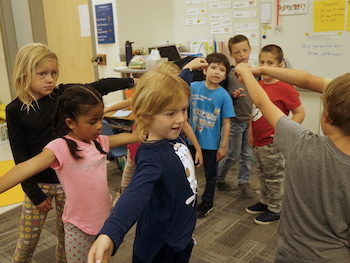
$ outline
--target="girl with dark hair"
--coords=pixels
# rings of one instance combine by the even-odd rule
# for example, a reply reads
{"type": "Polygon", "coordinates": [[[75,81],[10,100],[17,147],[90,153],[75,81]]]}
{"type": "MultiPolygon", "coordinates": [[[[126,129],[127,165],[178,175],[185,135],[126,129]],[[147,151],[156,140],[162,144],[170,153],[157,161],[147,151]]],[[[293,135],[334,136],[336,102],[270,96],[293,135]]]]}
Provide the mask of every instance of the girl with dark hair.
{"type": "Polygon", "coordinates": [[[54,118],[54,133],[58,137],[46,145],[41,153],[26,161],[15,166],[3,179],[0,190],[4,190],[50,167],[55,170],[66,195],[66,202],[62,218],[64,223],[65,237],[65,248],[68,262],[85,262],[90,248],[98,232],[109,215],[112,205],[107,180],[106,153],[112,148],[139,141],[139,136],[129,133],[106,136],[101,135],[104,104],[100,93],[88,85],[73,85],[66,89],[58,100],[54,118]]]}

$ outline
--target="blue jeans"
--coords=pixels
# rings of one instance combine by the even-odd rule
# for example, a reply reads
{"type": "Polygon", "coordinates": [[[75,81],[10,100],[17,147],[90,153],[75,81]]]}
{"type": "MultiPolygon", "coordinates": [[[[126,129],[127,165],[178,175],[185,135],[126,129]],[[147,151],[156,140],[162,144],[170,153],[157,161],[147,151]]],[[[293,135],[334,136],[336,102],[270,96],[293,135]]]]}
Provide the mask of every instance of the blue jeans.
{"type": "MultiPolygon", "coordinates": [[[[204,169],[206,181],[205,189],[202,196],[202,201],[207,202],[213,202],[218,172],[218,162],[216,162],[216,158],[217,150],[208,150],[202,149],[203,161],[204,165],[204,169]]],[[[195,148],[191,145],[190,144],[190,149],[192,156],[195,156],[195,148]]]]}
{"type": "Polygon", "coordinates": [[[250,167],[251,167],[250,159],[252,155],[252,150],[248,143],[248,133],[249,123],[237,123],[231,121],[230,126],[230,132],[228,145],[227,149],[227,153],[224,159],[219,162],[218,169],[218,182],[225,182],[225,179],[230,168],[234,166],[237,160],[239,159],[238,184],[242,184],[247,182],[249,178],[250,167]]]}

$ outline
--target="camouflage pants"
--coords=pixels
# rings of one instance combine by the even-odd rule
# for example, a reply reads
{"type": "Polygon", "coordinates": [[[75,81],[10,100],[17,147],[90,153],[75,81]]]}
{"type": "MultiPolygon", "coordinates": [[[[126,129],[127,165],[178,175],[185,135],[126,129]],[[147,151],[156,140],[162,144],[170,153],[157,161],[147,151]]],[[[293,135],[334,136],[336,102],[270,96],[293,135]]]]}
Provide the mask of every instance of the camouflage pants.
{"type": "Polygon", "coordinates": [[[273,212],[278,213],[281,211],[282,197],[284,189],[284,178],[285,166],[286,162],[285,158],[282,154],[273,144],[262,146],[257,146],[253,147],[253,150],[256,160],[257,175],[259,179],[261,188],[261,203],[267,205],[269,210],[273,212]]]}

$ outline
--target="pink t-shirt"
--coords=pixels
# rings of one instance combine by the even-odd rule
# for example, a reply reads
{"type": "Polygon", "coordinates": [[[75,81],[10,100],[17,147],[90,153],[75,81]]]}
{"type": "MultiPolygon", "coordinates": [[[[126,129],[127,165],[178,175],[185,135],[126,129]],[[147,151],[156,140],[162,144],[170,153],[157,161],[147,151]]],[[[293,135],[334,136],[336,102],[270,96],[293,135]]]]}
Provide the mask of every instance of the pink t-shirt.
{"type": "MultiPolygon", "coordinates": [[[[56,161],[51,166],[56,172],[66,195],[66,199],[63,216],[63,222],[68,222],[74,225],[84,232],[91,235],[97,235],[110,213],[112,205],[112,199],[109,191],[107,179],[107,174],[106,155],[99,152],[94,143],[85,143],[67,136],[65,137],[76,142],[80,151],[77,153],[84,158],[76,161],[70,153],[66,141],[61,138],[56,139],[50,142],[45,148],[52,150],[56,157],[56,161]]],[[[101,144],[102,148],[105,152],[109,152],[109,140],[107,136],[100,135],[96,140],[101,144]]]]}

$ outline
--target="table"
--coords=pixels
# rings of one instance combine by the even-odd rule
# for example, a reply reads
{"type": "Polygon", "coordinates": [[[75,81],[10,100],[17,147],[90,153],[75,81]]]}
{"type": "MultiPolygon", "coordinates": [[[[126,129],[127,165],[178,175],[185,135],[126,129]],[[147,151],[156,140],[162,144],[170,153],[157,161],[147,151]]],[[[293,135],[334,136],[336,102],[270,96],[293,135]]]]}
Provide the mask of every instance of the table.
{"type": "Polygon", "coordinates": [[[116,111],[110,111],[112,112],[105,113],[104,117],[110,124],[115,133],[127,132],[131,132],[132,130],[135,117],[135,116],[132,112],[130,115],[123,117],[116,117],[112,115],[114,115],[116,111]]]}
{"type": "Polygon", "coordinates": [[[122,73],[122,76],[125,77],[129,77],[129,74],[136,74],[141,75],[147,72],[149,70],[145,69],[131,69],[127,67],[118,67],[114,68],[114,71],[117,72],[122,73]]]}

